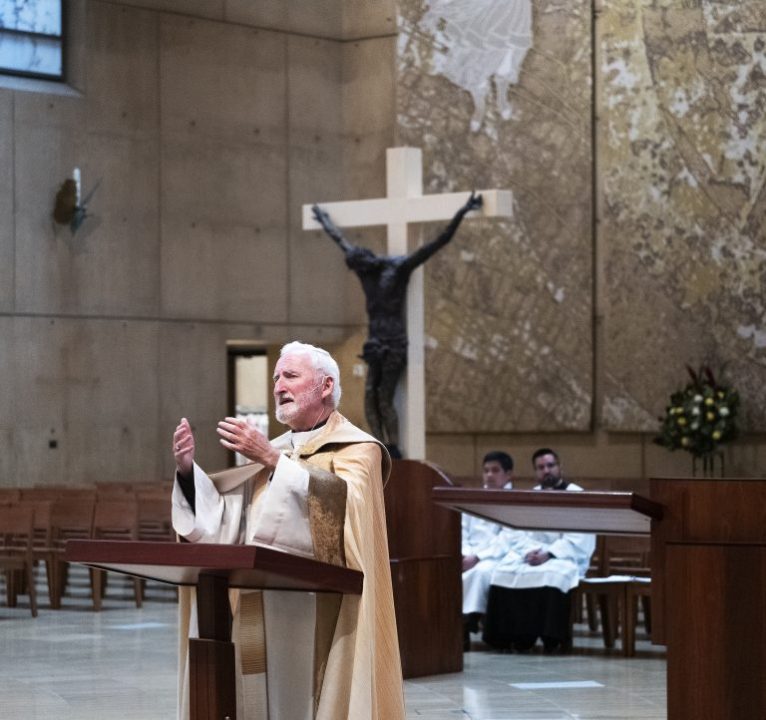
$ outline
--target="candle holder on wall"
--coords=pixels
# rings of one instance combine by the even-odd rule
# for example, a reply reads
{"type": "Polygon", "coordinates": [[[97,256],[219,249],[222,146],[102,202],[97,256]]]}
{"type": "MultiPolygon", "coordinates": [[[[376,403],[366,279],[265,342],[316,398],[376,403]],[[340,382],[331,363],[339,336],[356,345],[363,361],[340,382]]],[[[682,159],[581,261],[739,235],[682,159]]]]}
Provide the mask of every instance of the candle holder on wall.
{"type": "Polygon", "coordinates": [[[56,195],[53,213],[53,220],[60,225],[68,225],[73,236],[81,226],[87,217],[92,217],[86,209],[100,183],[100,179],[83,200],[81,196],[81,178],[79,168],[75,168],[72,177],[65,180],[60,187],[56,195]]]}

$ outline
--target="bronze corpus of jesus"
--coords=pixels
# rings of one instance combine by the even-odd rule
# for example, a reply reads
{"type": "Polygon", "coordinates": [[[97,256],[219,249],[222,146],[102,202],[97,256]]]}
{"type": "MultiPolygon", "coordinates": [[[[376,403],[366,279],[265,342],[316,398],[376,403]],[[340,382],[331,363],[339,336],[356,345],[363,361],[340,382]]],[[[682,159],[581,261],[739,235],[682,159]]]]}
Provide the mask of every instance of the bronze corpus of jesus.
{"type": "Polygon", "coordinates": [[[370,250],[350,243],[324,210],[317,205],[312,206],[313,216],[325,231],[344,253],[346,264],[359,278],[365,295],[368,320],[368,336],[361,356],[368,366],[365,390],[365,416],[373,434],[385,444],[393,457],[400,457],[398,419],[393,402],[395,389],[407,361],[407,333],[404,312],[407,287],[411,273],[451,240],[466,214],[482,206],[482,196],[472,192],[469,198],[438,237],[407,255],[387,256],[377,255],[370,250]]]}

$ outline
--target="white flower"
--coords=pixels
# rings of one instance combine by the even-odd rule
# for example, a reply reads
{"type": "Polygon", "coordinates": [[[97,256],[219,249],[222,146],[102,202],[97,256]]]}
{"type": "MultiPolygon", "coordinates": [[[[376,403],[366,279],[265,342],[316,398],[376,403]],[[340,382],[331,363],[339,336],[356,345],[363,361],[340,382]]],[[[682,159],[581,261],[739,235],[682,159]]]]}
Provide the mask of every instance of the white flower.
{"type": "Polygon", "coordinates": [[[727,417],[730,413],[730,412],[728,408],[729,407],[723,406],[719,408],[718,412],[721,417],[727,417]]]}
{"type": "Polygon", "coordinates": [[[690,412],[691,412],[692,415],[696,416],[700,414],[700,410],[699,407],[693,407],[690,412]]]}
{"type": "Polygon", "coordinates": [[[703,396],[698,394],[693,397],[694,402],[699,403],[701,403],[703,400],[703,396]]]}

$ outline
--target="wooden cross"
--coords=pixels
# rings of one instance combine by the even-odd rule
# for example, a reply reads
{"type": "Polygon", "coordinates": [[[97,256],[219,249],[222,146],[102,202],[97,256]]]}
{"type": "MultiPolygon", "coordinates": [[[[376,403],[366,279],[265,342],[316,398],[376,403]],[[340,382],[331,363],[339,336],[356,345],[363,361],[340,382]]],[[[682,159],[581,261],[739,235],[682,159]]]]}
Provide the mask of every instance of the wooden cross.
{"type": "MultiPolygon", "coordinates": [[[[390,256],[408,254],[408,224],[450,220],[458,209],[468,200],[469,192],[423,195],[422,170],[422,151],[418,148],[403,147],[387,149],[387,198],[325,203],[318,203],[330,216],[337,227],[342,228],[387,225],[387,251],[390,256]]],[[[408,347],[407,367],[397,405],[400,425],[400,440],[405,457],[412,459],[425,459],[425,396],[423,268],[419,267],[411,276],[407,292],[407,325],[408,347]]],[[[470,213],[465,217],[512,217],[513,195],[508,190],[479,190],[484,202],[481,209],[470,213]]],[[[321,229],[321,225],[313,218],[311,205],[303,205],[303,230],[321,229]]]]}

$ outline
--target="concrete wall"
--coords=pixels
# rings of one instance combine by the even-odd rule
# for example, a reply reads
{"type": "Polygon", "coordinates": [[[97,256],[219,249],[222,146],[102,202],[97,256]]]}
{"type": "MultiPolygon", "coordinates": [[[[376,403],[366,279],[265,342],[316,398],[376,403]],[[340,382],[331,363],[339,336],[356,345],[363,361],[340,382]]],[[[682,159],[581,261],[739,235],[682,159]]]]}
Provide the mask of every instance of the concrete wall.
{"type": "MultiPolygon", "coordinates": [[[[133,2],[71,0],[69,10],[68,87],[4,78],[0,85],[0,486],[162,478],[171,474],[170,432],[183,414],[197,427],[200,461],[214,468],[226,462],[212,428],[226,410],[226,345],[233,340],[269,347],[296,338],[340,349],[365,323],[361,295],[329,240],[300,229],[300,204],[364,194],[381,173],[379,161],[393,137],[393,101],[370,80],[392,66],[394,16],[366,3],[344,11],[343,2],[251,2],[244,0],[137,0],[133,2]],[[88,209],[92,216],[74,236],[50,218],[56,191],[75,166],[81,168],[85,192],[101,181],[88,209]]],[[[351,382],[343,408],[357,419],[361,417],[361,395],[351,382]]]]}

